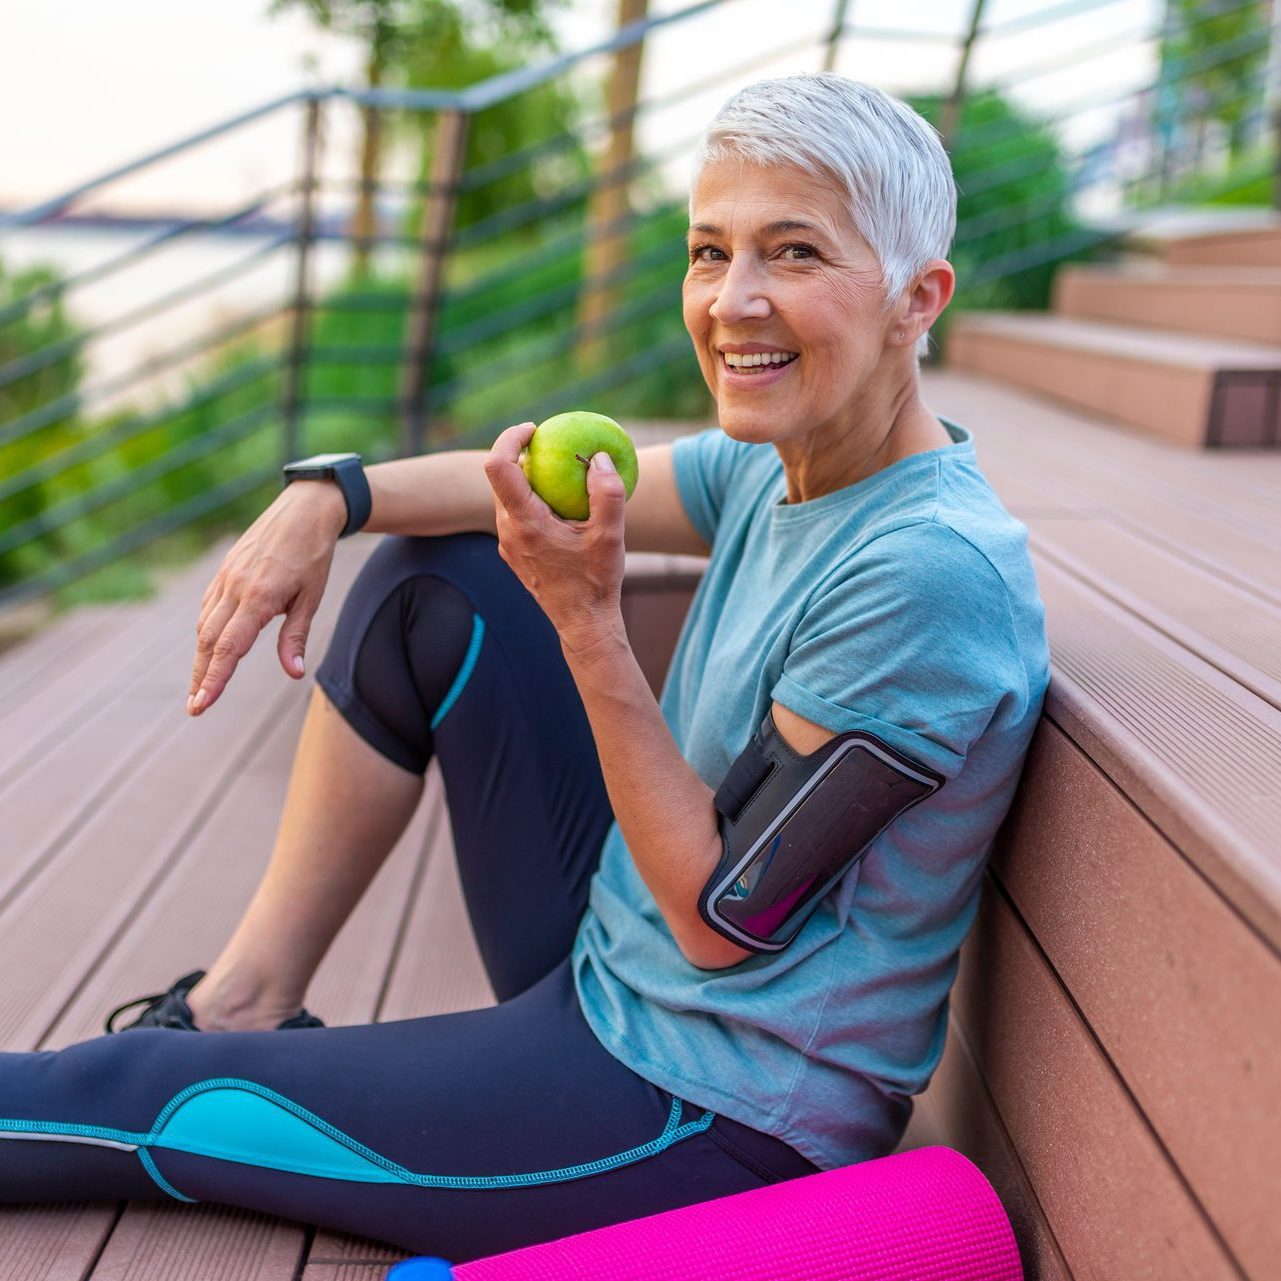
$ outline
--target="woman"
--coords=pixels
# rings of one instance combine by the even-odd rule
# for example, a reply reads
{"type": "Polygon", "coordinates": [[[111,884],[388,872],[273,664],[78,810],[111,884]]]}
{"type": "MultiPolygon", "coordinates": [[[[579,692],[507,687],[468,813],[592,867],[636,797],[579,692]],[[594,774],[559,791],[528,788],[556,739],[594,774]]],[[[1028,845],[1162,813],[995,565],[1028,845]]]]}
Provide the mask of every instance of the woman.
{"type": "MultiPolygon", "coordinates": [[[[303,731],[277,847],[250,910],[216,963],[152,1000],[128,1032],[49,1053],[0,1058],[0,1200],[124,1197],[213,1200],[279,1213],[461,1260],[890,1152],[941,1055],[958,949],[974,917],[984,859],[1016,783],[1048,678],[1043,619],[1022,527],[1005,513],[977,468],[970,432],[934,416],[920,399],[916,355],[951,294],[955,192],[935,133],[902,103],[832,74],[761,82],[731,99],[706,134],[693,187],[684,315],[721,427],[642,452],[640,485],[625,512],[621,479],[593,459],[588,522],[563,523],[531,492],[516,461],[533,424],[506,429],[490,451],[455,452],[371,468],[372,529],[389,534],[349,594],[303,731]],[[499,1003],[491,1009],[367,1027],[324,1028],[301,1007],[306,984],[331,938],[409,819],[433,754],[443,770],[467,906],[499,1003]],[[712,890],[746,809],[798,770],[810,787],[835,746],[857,742],[883,796],[916,781],[869,830],[871,783],[844,786],[837,843],[871,848],[782,932],[731,921],[736,892],[712,890]],[[619,611],[625,519],[631,548],[711,555],[658,706],[629,650],[619,611]]],[[[300,676],[304,639],[349,509],[338,487],[326,480],[291,484],[232,550],[204,599],[190,711],[206,713],[261,629],[281,612],[280,662],[300,676]]]]}

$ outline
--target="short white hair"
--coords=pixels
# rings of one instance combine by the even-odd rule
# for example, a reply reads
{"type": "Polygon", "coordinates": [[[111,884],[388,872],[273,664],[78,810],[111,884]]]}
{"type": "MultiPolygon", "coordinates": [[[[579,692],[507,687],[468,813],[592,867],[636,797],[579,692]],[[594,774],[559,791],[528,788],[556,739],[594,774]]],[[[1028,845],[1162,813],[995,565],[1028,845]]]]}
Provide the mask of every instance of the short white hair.
{"type": "MultiPolygon", "coordinates": [[[[930,260],[947,257],[955,232],[957,193],[950,162],[937,131],[908,105],[873,87],[828,71],[764,80],[745,87],[726,102],[706,130],[695,155],[694,180],[708,163],[737,159],[761,166],[790,165],[836,181],[846,192],[852,224],[879,259],[887,307],[913,283],[930,260]]],[[[918,357],[928,350],[928,335],[922,335],[917,348],[918,357]]]]}

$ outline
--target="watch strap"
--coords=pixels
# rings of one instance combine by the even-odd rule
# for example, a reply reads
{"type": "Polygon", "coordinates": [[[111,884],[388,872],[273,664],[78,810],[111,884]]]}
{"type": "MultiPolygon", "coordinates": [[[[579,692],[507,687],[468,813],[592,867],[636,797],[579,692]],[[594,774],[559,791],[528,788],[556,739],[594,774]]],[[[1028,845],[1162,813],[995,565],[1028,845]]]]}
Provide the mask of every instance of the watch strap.
{"type": "Polygon", "coordinates": [[[317,456],[288,464],[284,470],[285,486],[298,479],[331,480],[337,484],[343,497],[347,512],[347,520],[338,537],[343,538],[361,530],[369,520],[372,510],[372,495],[362,464],[361,455],[355,453],[343,456],[317,456]]]}
{"type": "Polygon", "coordinates": [[[340,486],[347,506],[348,519],[339,537],[344,538],[361,530],[369,520],[372,510],[372,495],[360,458],[356,456],[337,462],[334,466],[334,478],[340,486]]]}

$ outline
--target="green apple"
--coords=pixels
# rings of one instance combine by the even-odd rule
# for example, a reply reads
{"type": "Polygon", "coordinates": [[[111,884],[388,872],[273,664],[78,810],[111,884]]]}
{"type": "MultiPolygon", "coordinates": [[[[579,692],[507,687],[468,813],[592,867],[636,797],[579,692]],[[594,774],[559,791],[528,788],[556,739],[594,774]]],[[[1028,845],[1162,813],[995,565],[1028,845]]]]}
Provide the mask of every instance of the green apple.
{"type": "Polygon", "coordinates": [[[587,520],[590,514],[587,484],[587,469],[594,454],[602,451],[609,454],[624,485],[626,498],[630,498],[635,488],[638,472],[637,454],[631,439],[618,423],[603,415],[586,411],[572,411],[556,415],[539,424],[520,456],[520,464],[532,489],[560,517],[570,520],[587,520]]]}

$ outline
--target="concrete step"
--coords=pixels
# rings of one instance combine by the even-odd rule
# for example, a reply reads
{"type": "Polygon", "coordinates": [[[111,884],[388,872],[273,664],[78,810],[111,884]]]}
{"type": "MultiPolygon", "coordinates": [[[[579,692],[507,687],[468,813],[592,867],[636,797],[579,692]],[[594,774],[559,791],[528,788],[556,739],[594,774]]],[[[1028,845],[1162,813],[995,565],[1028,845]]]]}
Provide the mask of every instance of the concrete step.
{"type": "Polygon", "coordinates": [[[1056,275],[1053,310],[1059,315],[1281,345],[1281,268],[1187,266],[1175,267],[1152,261],[1134,261],[1104,266],[1065,266],[1056,275]]]}
{"type": "Polygon", "coordinates": [[[966,314],[953,323],[947,344],[950,368],[976,373],[1069,402],[1122,424],[1185,446],[1281,447],[1281,346],[1155,331],[1041,313],[982,312],[966,314]]]}

